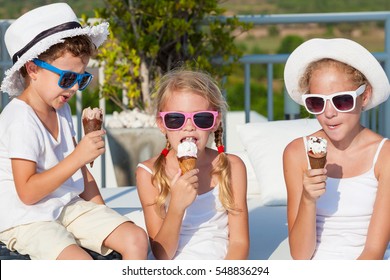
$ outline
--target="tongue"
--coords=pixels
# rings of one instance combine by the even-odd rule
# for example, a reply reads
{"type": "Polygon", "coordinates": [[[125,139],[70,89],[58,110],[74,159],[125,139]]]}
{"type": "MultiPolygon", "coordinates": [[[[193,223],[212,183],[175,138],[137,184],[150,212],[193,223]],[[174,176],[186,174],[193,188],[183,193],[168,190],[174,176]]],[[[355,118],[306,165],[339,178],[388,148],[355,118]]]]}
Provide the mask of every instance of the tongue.
{"type": "Polygon", "coordinates": [[[188,137],[184,139],[183,138],[182,142],[194,142],[195,144],[195,138],[191,137],[188,137]]]}

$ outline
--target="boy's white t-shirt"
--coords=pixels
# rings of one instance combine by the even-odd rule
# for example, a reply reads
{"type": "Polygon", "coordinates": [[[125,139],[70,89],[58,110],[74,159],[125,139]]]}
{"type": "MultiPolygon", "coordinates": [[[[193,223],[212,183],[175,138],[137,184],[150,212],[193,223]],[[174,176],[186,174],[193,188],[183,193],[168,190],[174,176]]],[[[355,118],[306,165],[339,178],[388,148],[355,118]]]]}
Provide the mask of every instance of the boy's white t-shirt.
{"type": "Polygon", "coordinates": [[[74,173],[72,177],[65,181],[60,187],[37,203],[32,205],[26,205],[20,200],[16,192],[12,171],[11,158],[17,158],[24,159],[36,162],[37,166],[37,173],[43,172],[55,166],[66,157],[74,150],[73,138],[75,134],[70,108],[68,104],[57,110],[57,116],[59,128],[59,134],[56,140],[44,126],[30,106],[23,101],[14,98],[4,109],[0,116],[0,232],[18,225],[39,221],[51,221],[57,219],[62,210],[63,206],[67,204],[84,190],[84,182],[81,169],[74,173]]]}

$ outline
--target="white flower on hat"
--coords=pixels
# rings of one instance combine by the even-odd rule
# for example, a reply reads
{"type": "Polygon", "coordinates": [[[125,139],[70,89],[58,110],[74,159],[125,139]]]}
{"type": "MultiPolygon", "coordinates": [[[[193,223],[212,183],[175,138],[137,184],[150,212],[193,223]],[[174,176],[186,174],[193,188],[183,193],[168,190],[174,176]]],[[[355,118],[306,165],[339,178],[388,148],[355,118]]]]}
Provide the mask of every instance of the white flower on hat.
{"type": "Polygon", "coordinates": [[[12,67],[5,72],[5,77],[2,82],[1,87],[1,92],[7,92],[11,97],[20,95],[24,89],[25,85],[24,79],[21,75],[19,70],[25,65],[25,63],[34,59],[54,45],[63,42],[65,38],[83,35],[89,36],[94,45],[98,47],[105,41],[109,33],[107,21],[99,24],[100,25],[82,27],[77,17],[71,7],[65,3],[57,3],[40,7],[32,10],[26,13],[13,22],[7,30],[4,38],[7,49],[14,63],[12,67]]]}

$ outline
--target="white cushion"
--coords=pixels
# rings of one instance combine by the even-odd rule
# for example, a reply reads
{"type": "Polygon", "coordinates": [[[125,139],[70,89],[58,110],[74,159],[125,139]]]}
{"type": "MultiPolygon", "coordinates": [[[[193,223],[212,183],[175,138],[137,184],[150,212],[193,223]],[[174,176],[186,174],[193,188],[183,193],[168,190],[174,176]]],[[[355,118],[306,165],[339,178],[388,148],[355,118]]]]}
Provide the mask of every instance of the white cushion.
{"type": "Polygon", "coordinates": [[[288,143],[297,138],[313,133],[321,128],[316,119],[299,119],[297,120],[275,121],[256,123],[250,123],[237,126],[240,137],[254,169],[259,186],[261,201],[263,205],[271,206],[276,205],[286,205],[287,196],[283,172],[283,163],[282,158],[284,149],[288,143]]]}

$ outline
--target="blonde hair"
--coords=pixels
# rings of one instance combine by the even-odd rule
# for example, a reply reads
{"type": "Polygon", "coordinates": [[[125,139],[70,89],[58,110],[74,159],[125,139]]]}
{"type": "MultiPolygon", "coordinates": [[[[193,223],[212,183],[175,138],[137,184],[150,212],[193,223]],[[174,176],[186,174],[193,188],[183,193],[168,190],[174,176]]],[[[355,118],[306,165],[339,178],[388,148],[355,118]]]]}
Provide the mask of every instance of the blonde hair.
{"type": "Polygon", "coordinates": [[[304,94],[309,93],[310,82],[313,72],[318,69],[324,67],[334,67],[338,69],[351,78],[351,81],[354,85],[359,86],[363,84],[369,84],[369,81],[367,79],[360,71],[349,65],[339,61],[332,59],[326,58],[317,61],[311,62],[306,68],[304,73],[299,81],[299,85],[300,91],[304,94]]]}
{"type": "MultiPolygon", "coordinates": [[[[154,96],[156,104],[156,116],[164,107],[167,101],[174,92],[185,90],[198,94],[207,100],[213,109],[223,115],[227,110],[227,104],[215,80],[208,74],[201,71],[194,71],[180,68],[171,71],[164,75],[158,83],[154,96]]],[[[226,210],[231,211],[235,209],[233,194],[231,188],[231,170],[230,163],[227,156],[223,150],[218,154],[218,160],[216,165],[212,170],[210,175],[217,175],[219,184],[219,198],[223,206],[226,210]]],[[[165,170],[166,162],[165,156],[162,153],[157,159],[154,165],[152,178],[152,182],[154,186],[158,187],[159,194],[155,201],[157,214],[160,210],[165,204],[170,191],[169,180],[165,170]]],[[[223,133],[222,122],[214,134],[214,140],[217,147],[223,147],[222,137],[223,133]]],[[[167,141],[165,149],[171,149],[171,144],[167,141]]]]}

